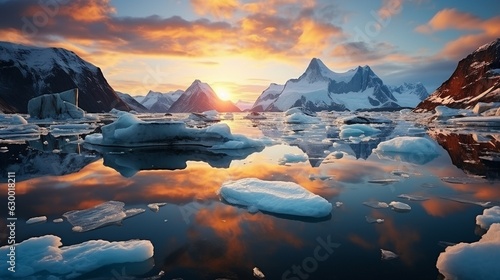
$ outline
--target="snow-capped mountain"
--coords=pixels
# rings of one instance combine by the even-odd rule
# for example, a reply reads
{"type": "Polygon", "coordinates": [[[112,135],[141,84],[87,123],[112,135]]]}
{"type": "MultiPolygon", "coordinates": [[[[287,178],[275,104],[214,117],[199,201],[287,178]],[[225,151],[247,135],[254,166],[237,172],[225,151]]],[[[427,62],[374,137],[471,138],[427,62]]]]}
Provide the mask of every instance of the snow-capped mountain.
{"type": "Polygon", "coordinates": [[[413,83],[406,83],[406,82],[401,85],[397,86],[388,86],[392,93],[398,101],[398,104],[403,107],[408,107],[413,108],[417,106],[418,104],[429,96],[429,94],[427,90],[421,82],[413,83]]]}
{"type": "Polygon", "coordinates": [[[60,92],[75,88],[79,89],[79,107],[88,112],[107,112],[114,108],[122,110],[131,110],[128,106],[119,98],[104,77],[99,68],[83,60],[73,52],[62,48],[42,48],[22,45],[6,42],[0,42],[0,104],[8,104],[15,112],[26,113],[28,101],[32,98],[43,94],[60,92]]]}
{"type": "Polygon", "coordinates": [[[457,67],[451,77],[446,81],[427,98],[416,107],[416,111],[426,111],[433,110],[436,106],[443,105],[453,108],[463,108],[465,109],[472,108],[479,102],[500,102],[500,37],[492,42],[480,47],[458,63],[457,67]]]}
{"type": "Polygon", "coordinates": [[[225,101],[221,100],[209,85],[205,83],[203,83],[199,80],[195,80],[186,90],[172,105],[168,111],[173,113],[190,112],[200,112],[212,110],[215,110],[219,112],[240,112],[241,110],[237,107],[230,101],[225,101]]]}
{"type": "Polygon", "coordinates": [[[128,94],[116,91],[117,94],[120,98],[122,100],[130,107],[130,109],[140,113],[148,112],[148,109],[145,107],[135,99],[135,98],[128,94]]]}
{"type": "Polygon", "coordinates": [[[319,59],[313,58],[306,70],[298,79],[290,79],[282,86],[273,84],[266,90],[261,95],[257,100],[252,109],[254,111],[284,111],[293,107],[304,107],[312,111],[329,110],[338,110],[336,111],[381,108],[399,108],[400,106],[388,87],[382,81],[371,69],[369,66],[358,67],[343,73],[337,73],[332,71],[319,59]]]}
{"type": "Polygon", "coordinates": [[[241,100],[238,100],[235,104],[235,106],[239,108],[242,111],[246,111],[250,110],[253,106],[254,102],[249,102],[241,100]]]}
{"type": "Polygon", "coordinates": [[[164,113],[168,111],[172,105],[185,91],[180,90],[164,93],[152,91],[150,90],[144,98],[140,98],[140,103],[150,111],[148,112],[159,113],[164,113]]]}

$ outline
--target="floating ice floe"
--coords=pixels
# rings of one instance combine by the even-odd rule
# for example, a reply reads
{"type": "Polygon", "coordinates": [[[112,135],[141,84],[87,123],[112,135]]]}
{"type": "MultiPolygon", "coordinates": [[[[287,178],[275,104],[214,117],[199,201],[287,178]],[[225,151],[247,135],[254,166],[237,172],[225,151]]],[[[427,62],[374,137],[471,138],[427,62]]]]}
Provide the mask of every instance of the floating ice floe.
{"type": "Polygon", "coordinates": [[[259,279],[265,279],[265,276],[259,268],[255,267],[253,269],[253,273],[254,277],[258,278],[259,279]]]}
{"type": "Polygon", "coordinates": [[[308,156],[305,154],[284,154],[283,157],[278,160],[278,162],[280,165],[284,165],[290,163],[294,163],[305,162],[308,160],[308,156]]]}
{"type": "Polygon", "coordinates": [[[406,212],[411,210],[411,207],[407,204],[401,202],[393,201],[388,205],[395,211],[399,211],[406,212]]]}
{"type": "Polygon", "coordinates": [[[490,226],[488,231],[483,235],[479,241],[471,243],[460,243],[453,246],[448,246],[443,253],[439,255],[436,265],[440,273],[444,275],[446,279],[497,279],[500,274],[500,265],[497,263],[500,258],[500,223],[495,223],[490,226]]]}
{"type": "Polygon", "coordinates": [[[386,220],[379,218],[374,218],[369,216],[365,216],[365,218],[366,222],[371,223],[377,223],[379,224],[384,222],[386,220]]]}
{"type": "Polygon", "coordinates": [[[381,256],[382,260],[389,260],[393,259],[398,258],[398,255],[393,252],[388,250],[380,249],[381,251],[381,256]]]}
{"type": "Polygon", "coordinates": [[[410,174],[401,170],[395,170],[391,171],[391,174],[405,178],[409,178],[410,176],[410,174]]]}
{"type": "Polygon", "coordinates": [[[298,112],[294,113],[285,117],[285,123],[292,124],[312,124],[320,122],[320,120],[319,118],[310,116],[305,114],[301,112],[298,112]]]}
{"type": "Polygon", "coordinates": [[[368,202],[363,202],[363,205],[373,208],[377,209],[384,208],[388,208],[389,206],[388,204],[384,202],[374,201],[366,201],[368,202]]]}
{"type": "Polygon", "coordinates": [[[144,212],[144,209],[130,209],[125,212],[124,207],[125,203],[117,201],[108,201],[88,209],[80,210],[75,210],[64,213],[63,215],[73,226],[73,231],[80,232],[88,231],[112,224],[119,224],[122,220],[144,212]]]}
{"type": "Polygon", "coordinates": [[[56,137],[73,135],[86,134],[93,132],[95,129],[94,125],[88,124],[61,124],[57,125],[52,125],[49,127],[49,131],[52,135],[56,137]]]}
{"type": "Polygon", "coordinates": [[[218,112],[215,110],[209,110],[211,111],[207,111],[200,113],[191,113],[188,118],[190,120],[196,121],[211,122],[218,122],[221,120],[219,116],[219,112],[218,112]]]}
{"type": "Polygon", "coordinates": [[[267,119],[267,118],[264,114],[256,112],[252,112],[248,113],[246,116],[242,117],[245,119],[256,120],[260,120],[267,119]]]}
{"type": "Polygon", "coordinates": [[[32,98],[28,102],[28,112],[32,118],[43,119],[51,118],[54,119],[79,119],[84,118],[85,112],[78,107],[78,89],[76,88],[64,92],[51,94],[46,94],[32,98]]]}
{"type": "Polygon", "coordinates": [[[424,164],[436,158],[439,154],[435,143],[427,138],[404,136],[402,137],[397,137],[390,140],[379,143],[377,147],[372,151],[381,157],[386,157],[407,162],[419,164],[424,164]]]}
{"type": "Polygon", "coordinates": [[[500,116],[489,116],[487,117],[480,116],[476,117],[467,117],[449,120],[448,122],[452,123],[456,125],[468,126],[487,127],[500,127],[500,116]]]}
{"type": "Polygon", "coordinates": [[[379,184],[386,185],[401,181],[399,179],[387,178],[385,179],[376,179],[368,180],[369,183],[379,184]]]}
{"type": "Polygon", "coordinates": [[[468,204],[478,205],[479,206],[484,207],[486,208],[491,206],[491,202],[487,202],[477,201],[461,198],[453,197],[445,197],[443,196],[440,198],[444,199],[458,202],[468,204]]]}
{"type": "Polygon", "coordinates": [[[487,181],[482,178],[478,177],[442,177],[441,180],[448,183],[455,184],[479,184],[484,183],[487,181]]]}
{"type": "Polygon", "coordinates": [[[397,196],[399,197],[397,198],[402,198],[413,201],[424,201],[430,199],[427,197],[419,195],[405,194],[401,194],[397,196]]]}
{"type": "Polygon", "coordinates": [[[338,202],[335,203],[335,206],[338,208],[343,206],[343,202],[338,201],[338,202]]]}
{"type": "Polygon", "coordinates": [[[443,119],[455,117],[461,117],[474,115],[473,114],[471,110],[450,108],[445,106],[439,106],[435,107],[435,113],[434,115],[439,119],[443,119]]]}
{"type": "Polygon", "coordinates": [[[472,112],[478,115],[491,109],[496,109],[500,107],[500,103],[498,102],[489,102],[491,103],[478,102],[474,107],[472,110],[472,112]]]}
{"type": "Polygon", "coordinates": [[[349,125],[342,125],[340,128],[340,133],[339,135],[341,139],[348,139],[351,137],[359,137],[363,135],[365,136],[369,136],[379,134],[381,131],[378,129],[365,124],[353,124],[349,125]]]}
{"type": "Polygon", "coordinates": [[[216,149],[240,149],[261,147],[265,146],[264,141],[254,140],[241,135],[232,134],[227,124],[215,124],[206,128],[202,129],[187,128],[184,122],[171,121],[153,122],[146,122],[139,119],[134,115],[124,112],[120,112],[118,119],[114,122],[102,127],[102,133],[97,133],[89,135],[85,137],[85,142],[94,145],[130,147],[171,145],[177,145],[181,146],[192,145],[216,149]]]}
{"type": "Polygon", "coordinates": [[[57,218],[53,220],[53,223],[62,223],[64,220],[61,218],[57,218]]]}
{"type": "Polygon", "coordinates": [[[493,207],[488,209],[484,209],[482,215],[478,215],[476,218],[476,224],[478,225],[482,228],[488,230],[493,223],[500,223],[500,206],[495,206],[493,207]]]}
{"type": "Polygon", "coordinates": [[[149,209],[153,211],[153,212],[157,212],[159,211],[159,207],[165,206],[167,204],[165,203],[152,203],[147,205],[149,209]]]}
{"type": "Polygon", "coordinates": [[[332,210],[332,204],[325,199],[312,193],[301,186],[293,182],[273,181],[265,181],[254,178],[241,179],[241,180],[225,182],[217,192],[223,199],[232,204],[240,205],[250,207],[254,207],[260,210],[280,214],[309,217],[323,217],[329,215],[332,210]]]}
{"type": "Polygon", "coordinates": [[[0,124],[15,125],[23,125],[28,124],[27,120],[21,116],[16,114],[1,114],[0,112],[0,124]]]}
{"type": "Polygon", "coordinates": [[[29,218],[26,222],[26,224],[31,224],[44,222],[48,219],[47,218],[46,216],[38,216],[40,217],[35,217],[29,218]]]}
{"type": "Polygon", "coordinates": [[[345,117],[339,120],[343,123],[346,124],[383,124],[392,123],[392,120],[385,118],[378,118],[359,116],[348,116],[350,117],[345,117]]]}
{"type": "MultiPolygon", "coordinates": [[[[91,240],[78,244],[67,246],[62,246],[61,238],[53,235],[46,235],[39,237],[32,237],[20,243],[16,244],[15,254],[22,257],[16,258],[16,272],[13,273],[8,270],[8,265],[7,255],[9,251],[9,246],[4,246],[0,248],[0,278],[5,279],[14,276],[14,278],[25,278],[38,273],[47,273],[51,275],[56,279],[66,279],[75,278],[104,266],[112,264],[121,263],[142,262],[152,257],[154,248],[151,242],[147,240],[134,240],[128,241],[112,242],[101,240],[91,240]]],[[[36,277],[32,279],[42,279],[36,277]]]]}
{"type": "Polygon", "coordinates": [[[0,129],[0,139],[26,139],[30,140],[32,139],[39,138],[40,133],[42,129],[38,126],[34,124],[19,124],[17,125],[9,125],[0,129]]]}
{"type": "Polygon", "coordinates": [[[285,116],[289,116],[298,113],[303,114],[312,117],[316,117],[317,115],[316,113],[309,110],[305,108],[301,107],[295,107],[288,109],[284,114],[285,116]]]}

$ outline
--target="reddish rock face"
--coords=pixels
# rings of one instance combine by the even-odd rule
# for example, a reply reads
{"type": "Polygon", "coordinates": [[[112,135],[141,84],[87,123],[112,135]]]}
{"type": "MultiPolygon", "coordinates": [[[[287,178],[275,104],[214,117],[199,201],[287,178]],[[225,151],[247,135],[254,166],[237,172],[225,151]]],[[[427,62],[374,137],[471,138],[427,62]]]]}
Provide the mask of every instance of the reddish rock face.
{"type": "Polygon", "coordinates": [[[426,99],[419,104],[415,109],[416,112],[423,112],[433,110],[436,106],[443,105],[453,108],[458,108],[469,109],[479,102],[500,102],[500,37],[489,44],[482,46],[459,62],[457,67],[451,77],[426,99]]]}

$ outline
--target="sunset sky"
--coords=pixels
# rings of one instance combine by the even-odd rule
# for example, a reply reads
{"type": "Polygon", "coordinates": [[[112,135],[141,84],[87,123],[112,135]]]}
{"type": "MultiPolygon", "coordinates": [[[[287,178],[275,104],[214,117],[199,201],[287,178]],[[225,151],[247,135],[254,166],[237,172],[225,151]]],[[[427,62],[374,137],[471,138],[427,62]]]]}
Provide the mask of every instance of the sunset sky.
{"type": "Polygon", "coordinates": [[[101,68],[108,81],[114,89],[134,95],[144,95],[150,90],[165,92],[178,89],[186,89],[196,78],[208,83],[219,93],[225,92],[232,101],[243,100],[253,102],[271,82],[283,83],[302,74],[311,58],[318,57],[333,71],[342,72],[360,65],[369,65],[388,84],[421,81],[431,92],[450,76],[459,60],[481,45],[500,37],[500,0],[471,1],[376,0],[271,0],[263,1],[241,0],[153,0],[141,1],[119,0],[0,0],[0,40],[32,45],[63,47],[73,51],[86,60],[101,68]]]}

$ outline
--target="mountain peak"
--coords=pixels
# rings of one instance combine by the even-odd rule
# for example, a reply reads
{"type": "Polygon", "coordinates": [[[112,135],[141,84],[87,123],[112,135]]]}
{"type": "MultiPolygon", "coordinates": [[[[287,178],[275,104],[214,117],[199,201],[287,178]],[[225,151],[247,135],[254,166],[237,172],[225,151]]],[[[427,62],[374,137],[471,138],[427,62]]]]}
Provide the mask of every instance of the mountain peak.
{"type": "Polygon", "coordinates": [[[485,44],[481,46],[477,49],[476,49],[474,53],[479,52],[485,51],[486,50],[492,47],[500,48],[500,38],[498,38],[489,43],[485,44]]]}

